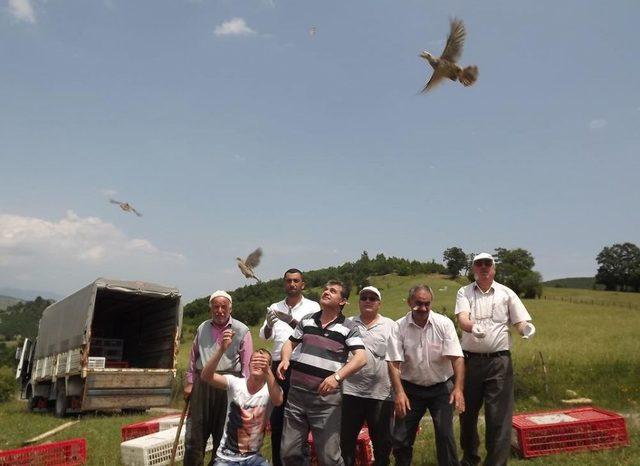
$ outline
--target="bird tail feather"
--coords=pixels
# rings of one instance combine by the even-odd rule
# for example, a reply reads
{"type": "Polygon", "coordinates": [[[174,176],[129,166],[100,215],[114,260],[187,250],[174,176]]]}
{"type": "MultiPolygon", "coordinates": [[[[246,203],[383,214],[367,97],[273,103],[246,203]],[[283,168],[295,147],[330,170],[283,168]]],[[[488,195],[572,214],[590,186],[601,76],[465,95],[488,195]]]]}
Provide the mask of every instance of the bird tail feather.
{"type": "Polygon", "coordinates": [[[478,75],[478,66],[467,66],[460,71],[458,78],[461,83],[466,87],[470,86],[476,82],[478,75]]]}

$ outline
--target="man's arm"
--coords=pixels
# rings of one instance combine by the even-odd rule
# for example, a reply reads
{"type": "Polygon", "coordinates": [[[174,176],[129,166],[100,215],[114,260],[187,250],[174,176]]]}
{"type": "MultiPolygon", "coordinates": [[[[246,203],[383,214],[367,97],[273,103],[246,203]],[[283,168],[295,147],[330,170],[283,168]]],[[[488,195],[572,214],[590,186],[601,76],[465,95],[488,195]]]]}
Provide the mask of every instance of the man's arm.
{"type": "Polygon", "coordinates": [[[325,395],[331,393],[339,389],[340,383],[335,377],[336,373],[342,380],[347,378],[358,371],[367,364],[367,358],[365,350],[360,348],[352,351],[353,357],[340,369],[333,374],[324,379],[321,383],[318,389],[318,394],[325,395]]]}
{"type": "Polygon", "coordinates": [[[281,380],[285,380],[285,374],[289,367],[291,355],[293,351],[298,344],[298,342],[288,339],[284,344],[281,350],[281,361],[277,369],[277,375],[281,380]]]}
{"type": "Polygon", "coordinates": [[[271,402],[274,406],[281,406],[284,400],[283,392],[281,388],[278,384],[273,374],[267,361],[265,359],[265,364],[263,370],[266,375],[266,381],[268,388],[270,398],[271,402]]]}
{"type": "Polygon", "coordinates": [[[240,361],[242,368],[242,372],[245,378],[248,378],[250,374],[250,370],[249,363],[250,365],[251,356],[253,353],[253,346],[252,337],[250,331],[247,331],[240,346],[240,361]]]}
{"type": "Polygon", "coordinates": [[[399,418],[403,418],[411,408],[410,403],[402,385],[400,374],[400,361],[388,361],[388,369],[391,381],[395,394],[395,415],[399,418]]]}
{"type": "Polygon", "coordinates": [[[220,360],[225,352],[231,344],[233,336],[233,330],[228,329],[223,332],[221,343],[216,351],[205,365],[201,373],[201,379],[216,388],[221,389],[227,389],[228,383],[225,377],[215,372],[220,360]]]}
{"type": "Polygon", "coordinates": [[[472,328],[474,323],[470,317],[471,311],[471,307],[470,302],[465,293],[465,288],[463,287],[458,290],[456,297],[456,301],[455,308],[454,312],[460,327],[464,332],[472,333],[472,328]]]}
{"type": "Polygon", "coordinates": [[[459,356],[447,356],[451,361],[454,373],[455,384],[449,398],[449,404],[455,403],[455,409],[460,413],[465,412],[465,403],[463,393],[465,369],[464,362],[464,358],[459,356]]]}
{"type": "Polygon", "coordinates": [[[472,328],[474,323],[470,318],[470,313],[468,312],[461,312],[456,315],[460,328],[464,331],[470,333],[472,332],[472,328]]]}
{"type": "Polygon", "coordinates": [[[185,400],[189,398],[192,391],[195,373],[196,371],[195,364],[199,355],[199,351],[198,334],[197,332],[190,352],[188,367],[186,374],[186,382],[184,387],[184,391],[183,395],[185,400]]]}

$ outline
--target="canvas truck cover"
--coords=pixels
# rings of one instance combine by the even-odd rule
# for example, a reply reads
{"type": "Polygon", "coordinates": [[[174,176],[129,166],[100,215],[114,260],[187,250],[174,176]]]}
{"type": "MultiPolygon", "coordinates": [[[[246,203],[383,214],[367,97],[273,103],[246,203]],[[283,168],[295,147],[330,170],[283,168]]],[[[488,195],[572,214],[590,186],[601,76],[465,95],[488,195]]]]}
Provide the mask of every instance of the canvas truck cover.
{"type": "Polygon", "coordinates": [[[140,281],[125,281],[103,278],[99,278],[92,283],[78,291],[47,307],[44,311],[39,323],[38,338],[36,348],[36,359],[67,351],[78,347],[86,343],[85,339],[86,331],[91,328],[97,291],[103,289],[138,295],[165,297],[180,297],[179,289],[140,281]]]}

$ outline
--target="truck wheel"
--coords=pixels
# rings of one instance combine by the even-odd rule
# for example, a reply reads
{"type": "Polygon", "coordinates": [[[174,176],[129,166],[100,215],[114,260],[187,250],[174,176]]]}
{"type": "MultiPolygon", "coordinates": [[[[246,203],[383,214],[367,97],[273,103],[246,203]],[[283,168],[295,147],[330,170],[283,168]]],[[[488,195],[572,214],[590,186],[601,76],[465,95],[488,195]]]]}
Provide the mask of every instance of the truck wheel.
{"type": "Polygon", "coordinates": [[[66,414],[68,404],[68,400],[66,395],[66,391],[64,385],[57,387],[54,413],[56,417],[63,418],[66,414]]]}

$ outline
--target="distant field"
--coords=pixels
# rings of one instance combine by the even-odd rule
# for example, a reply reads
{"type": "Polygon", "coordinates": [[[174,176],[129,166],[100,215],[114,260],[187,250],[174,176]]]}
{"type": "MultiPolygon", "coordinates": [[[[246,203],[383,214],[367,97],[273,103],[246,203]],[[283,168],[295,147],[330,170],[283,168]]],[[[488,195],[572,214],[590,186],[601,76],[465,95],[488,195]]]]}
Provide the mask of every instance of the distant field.
{"type": "MultiPolygon", "coordinates": [[[[552,456],[536,460],[513,460],[511,464],[546,465],[640,465],[640,426],[638,421],[640,413],[640,339],[636,336],[640,325],[640,294],[607,292],[581,289],[544,288],[545,299],[525,301],[539,332],[530,342],[515,338],[513,353],[516,376],[516,412],[559,408],[568,388],[583,396],[592,398],[595,405],[626,414],[632,442],[631,447],[607,452],[552,456]],[[540,353],[544,359],[547,372],[545,377],[540,353]]],[[[373,283],[381,289],[383,296],[382,313],[395,320],[409,311],[405,303],[407,291],[415,283],[426,282],[435,290],[434,310],[452,316],[459,284],[443,276],[400,277],[391,275],[372,279],[373,283]]],[[[143,416],[99,416],[83,416],[81,423],[53,437],[60,440],[85,435],[89,443],[90,464],[110,465],[119,463],[119,429],[121,425],[138,420],[143,416]]],[[[21,402],[11,402],[0,406],[0,449],[16,448],[21,440],[38,434],[63,422],[50,416],[26,413],[21,402]]],[[[425,419],[417,442],[415,464],[433,465],[436,461],[430,419],[425,419]]],[[[180,373],[186,366],[191,336],[187,336],[179,354],[180,373]]],[[[357,312],[357,296],[352,295],[344,313],[354,316],[357,312]]],[[[251,329],[255,346],[262,346],[257,326],[251,329]]],[[[177,396],[176,407],[182,406],[177,396]]],[[[267,441],[264,453],[270,448],[267,441]]]]}
{"type": "Polygon", "coordinates": [[[566,278],[551,280],[545,282],[542,284],[546,287],[568,288],[583,289],[595,289],[604,289],[604,285],[595,285],[595,277],[569,277],[571,278],[566,278]]]}

